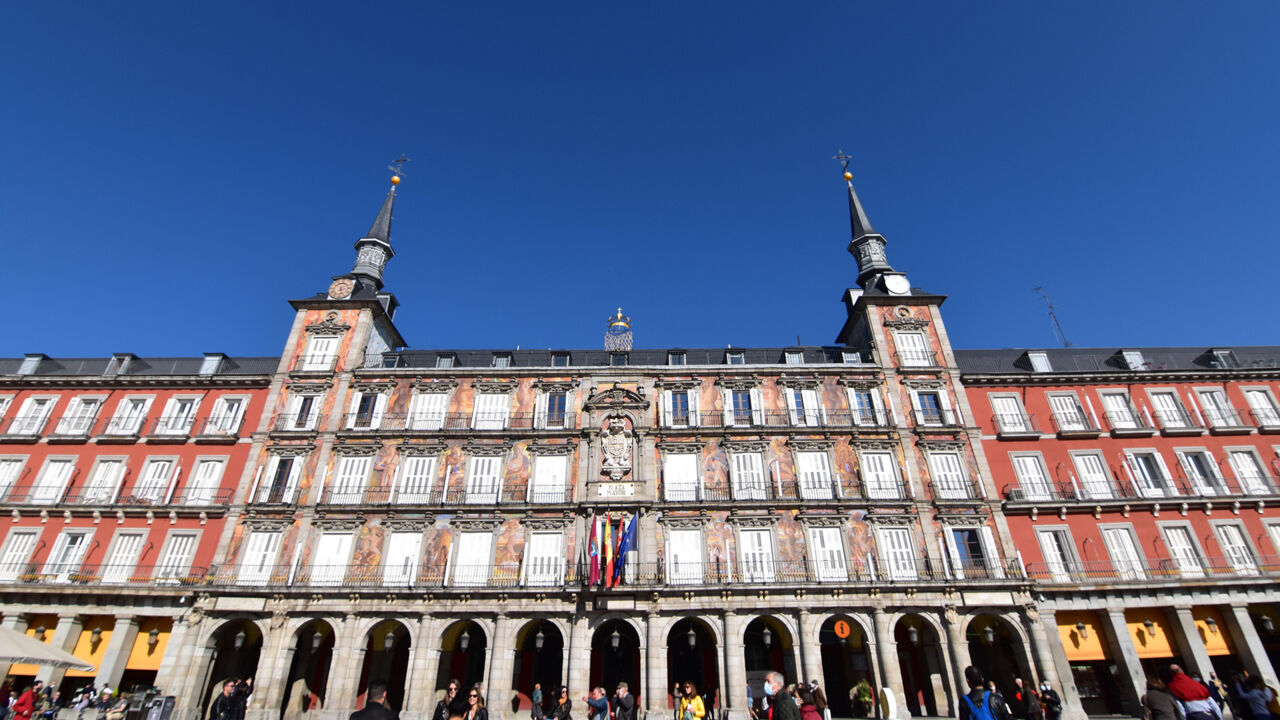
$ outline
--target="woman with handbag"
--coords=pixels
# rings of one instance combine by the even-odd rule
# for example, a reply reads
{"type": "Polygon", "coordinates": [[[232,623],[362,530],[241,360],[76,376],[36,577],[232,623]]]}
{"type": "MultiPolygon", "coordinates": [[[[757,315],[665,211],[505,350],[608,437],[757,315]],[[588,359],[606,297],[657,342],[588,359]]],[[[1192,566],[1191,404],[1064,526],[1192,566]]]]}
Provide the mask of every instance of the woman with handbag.
{"type": "Polygon", "coordinates": [[[680,720],[704,720],[706,714],[705,705],[701,697],[698,695],[696,685],[691,682],[686,682],[683,686],[683,691],[680,701],[680,720]]]}

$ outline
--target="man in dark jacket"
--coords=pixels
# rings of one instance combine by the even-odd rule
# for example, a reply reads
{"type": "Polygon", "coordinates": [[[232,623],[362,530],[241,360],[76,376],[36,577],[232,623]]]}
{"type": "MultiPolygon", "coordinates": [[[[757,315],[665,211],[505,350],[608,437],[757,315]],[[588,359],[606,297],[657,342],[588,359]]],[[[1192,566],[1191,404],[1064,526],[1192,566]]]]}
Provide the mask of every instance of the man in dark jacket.
{"type": "Polygon", "coordinates": [[[968,666],[964,672],[966,681],[970,688],[968,694],[962,698],[959,707],[959,714],[960,720],[976,720],[973,710],[979,710],[985,702],[988,711],[994,720],[1010,720],[1006,701],[1000,693],[995,691],[990,691],[985,688],[985,679],[981,671],[973,666],[968,666]]]}
{"type": "Polygon", "coordinates": [[[236,679],[228,679],[223,686],[223,692],[217,696],[211,704],[208,716],[209,720],[234,720],[236,700],[234,696],[237,685],[236,679]]]}
{"type": "Polygon", "coordinates": [[[771,704],[770,720],[800,720],[800,710],[793,697],[785,691],[785,679],[781,674],[775,671],[770,671],[766,676],[763,689],[766,696],[770,698],[771,704]]]}
{"type": "Polygon", "coordinates": [[[636,720],[636,712],[635,708],[636,704],[635,697],[629,693],[629,685],[625,682],[620,682],[617,687],[614,702],[614,720],[636,720]]]}
{"type": "Polygon", "coordinates": [[[398,714],[386,707],[387,686],[383,683],[374,683],[369,686],[366,696],[366,702],[364,708],[353,713],[349,716],[349,720],[397,720],[398,714]]]}

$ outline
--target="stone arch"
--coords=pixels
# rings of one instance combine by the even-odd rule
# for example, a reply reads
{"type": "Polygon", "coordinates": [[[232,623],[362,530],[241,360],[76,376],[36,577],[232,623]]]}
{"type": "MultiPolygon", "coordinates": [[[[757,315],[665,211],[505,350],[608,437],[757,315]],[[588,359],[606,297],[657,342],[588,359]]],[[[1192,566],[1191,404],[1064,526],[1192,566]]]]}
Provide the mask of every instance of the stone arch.
{"type": "Polygon", "coordinates": [[[398,711],[403,709],[411,648],[414,641],[411,627],[400,619],[392,617],[383,617],[362,624],[361,630],[364,641],[362,648],[363,660],[357,686],[356,709],[363,707],[369,687],[375,683],[385,683],[387,687],[387,706],[398,711]]]}
{"type": "Polygon", "coordinates": [[[781,671],[786,678],[799,680],[797,656],[801,640],[797,634],[795,624],[785,615],[763,613],[748,617],[742,627],[743,660],[749,685],[759,686],[768,671],[781,671]]]}
{"type": "Polygon", "coordinates": [[[826,698],[835,717],[870,717],[875,704],[875,688],[880,687],[874,659],[874,632],[865,615],[851,612],[816,616],[818,627],[817,642],[820,650],[826,698]],[[855,701],[850,693],[860,687],[863,699],[855,701]],[[847,624],[848,636],[839,636],[846,629],[836,627],[842,621],[847,624]]]}
{"type": "Polygon", "coordinates": [[[563,683],[567,656],[565,652],[568,642],[570,629],[559,618],[534,616],[526,619],[516,631],[513,644],[515,659],[511,678],[494,677],[488,700],[491,705],[498,706],[510,697],[513,711],[530,711],[533,705],[531,694],[534,683],[539,683],[543,694],[542,705],[544,713],[548,715],[555,698],[555,688],[563,683]],[[543,635],[543,648],[537,648],[537,635],[540,631],[543,635]]]}
{"type": "Polygon", "coordinates": [[[262,620],[252,615],[238,613],[218,618],[218,625],[206,637],[203,644],[209,655],[205,669],[203,687],[200,695],[201,713],[205,712],[225,681],[232,678],[248,678],[256,674],[268,628],[264,627],[262,620]]]}
{"type": "Polygon", "coordinates": [[[486,681],[490,651],[493,645],[494,630],[491,621],[485,618],[474,617],[451,621],[441,631],[439,664],[436,683],[436,689],[445,688],[451,679],[458,679],[466,689],[477,682],[486,681]]]}
{"type": "Polygon", "coordinates": [[[589,674],[589,686],[603,686],[610,695],[620,682],[627,682],[630,693],[642,699],[645,695],[646,669],[643,661],[645,637],[643,630],[633,619],[615,612],[593,619],[589,644],[591,655],[589,674]]]}
{"type": "Polygon", "coordinates": [[[700,615],[690,615],[677,618],[666,627],[665,636],[667,649],[668,687],[676,683],[693,682],[703,697],[708,712],[719,706],[718,699],[721,668],[720,648],[724,647],[724,639],[716,629],[717,624],[700,615]],[[693,640],[689,641],[691,633],[693,640]]]}
{"type": "Polygon", "coordinates": [[[947,655],[944,650],[946,635],[938,619],[928,610],[910,608],[896,614],[892,626],[893,639],[896,644],[905,706],[912,716],[947,716],[951,715],[950,688],[947,655]]]}
{"type": "Polygon", "coordinates": [[[292,720],[303,717],[305,713],[323,708],[328,698],[328,688],[337,629],[326,617],[302,617],[290,620],[281,630],[287,632],[290,639],[288,650],[289,664],[281,693],[280,716],[283,720],[292,720]]]}
{"type": "Polygon", "coordinates": [[[1000,612],[980,612],[972,615],[965,628],[965,635],[971,662],[982,671],[987,680],[995,683],[997,689],[1011,699],[1016,691],[1014,677],[1021,677],[1026,684],[1034,685],[1036,676],[1029,652],[1029,645],[1020,620],[1000,612]]]}

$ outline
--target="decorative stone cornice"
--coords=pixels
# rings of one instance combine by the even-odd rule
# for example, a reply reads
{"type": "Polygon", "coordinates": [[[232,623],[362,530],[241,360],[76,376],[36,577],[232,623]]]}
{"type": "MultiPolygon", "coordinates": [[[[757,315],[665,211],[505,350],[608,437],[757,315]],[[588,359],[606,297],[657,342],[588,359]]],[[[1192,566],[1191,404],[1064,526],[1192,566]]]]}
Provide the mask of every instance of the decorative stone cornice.
{"type": "Polygon", "coordinates": [[[760,387],[762,383],[759,377],[721,377],[715,381],[715,385],[722,388],[732,390],[748,390],[760,387]]]}
{"type": "Polygon", "coordinates": [[[882,525],[893,525],[900,526],[909,525],[916,519],[914,515],[903,513],[891,513],[873,510],[867,514],[865,518],[868,523],[882,525]]]}
{"type": "Polygon", "coordinates": [[[801,376],[781,375],[776,380],[776,384],[781,387],[811,389],[820,387],[822,383],[822,378],[818,376],[801,376]]]}
{"type": "Polygon", "coordinates": [[[707,524],[708,518],[701,516],[674,516],[665,515],[657,520],[659,523],[665,526],[678,529],[701,529],[707,524]]]}
{"type": "Polygon", "coordinates": [[[791,437],[786,441],[786,445],[794,451],[826,451],[832,449],[837,442],[833,439],[812,439],[791,437]]]}
{"type": "Polygon", "coordinates": [[[826,514],[822,515],[812,514],[803,514],[797,517],[797,520],[808,527],[828,527],[843,528],[847,526],[847,519],[839,515],[826,514]]]}
{"type": "Polygon", "coordinates": [[[322,394],[332,389],[333,383],[331,379],[326,379],[322,380],[314,381],[297,380],[286,382],[284,388],[289,394],[306,394],[311,395],[322,394]]]}
{"type": "Polygon", "coordinates": [[[883,380],[878,376],[870,378],[864,377],[859,377],[841,376],[837,381],[841,386],[858,390],[877,390],[883,386],[883,380]]]}
{"type": "Polygon", "coordinates": [[[943,389],[945,385],[944,381],[929,379],[903,379],[902,384],[909,388],[918,390],[923,389],[943,389]]]}
{"type": "Polygon", "coordinates": [[[351,382],[350,389],[354,392],[384,392],[394,390],[396,386],[395,382],[387,380],[379,381],[374,381],[363,380],[351,382]]]}
{"type": "Polygon", "coordinates": [[[898,449],[898,443],[889,441],[854,438],[850,442],[857,451],[869,451],[882,450],[893,451],[898,449]]]}
{"type": "Polygon", "coordinates": [[[333,446],[332,450],[335,455],[346,456],[375,456],[382,447],[382,443],[374,442],[372,443],[361,443],[357,444],[343,443],[338,443],[333,446]]]}
{"type": "Polygon", "coordinates": [[[620,387],[616,382],[611,388],[600,390],[593,387],[588,394],[588,398],[584,404],[584,408],[588,410],[599,409],[648,409],[649,403],[643,394],[643,389],[636,390],[620,387]]]}
{"type": "Polygon", "coordinates": [[[400,455],[405,456],[429,456],[442,454],[448,447],[443,443],[438,441],[402,443],[397,448],[400,455]]]}
{"type": "Polygon", "coordinates": [[[454,390],[458,385],[458,381],[454,378],[445,378],[433,379],[415,378],[412,382],[412,388],[415,393],[423,394],[438,393],[448,393],[454,390]]]}
{"type": "Polygon", "coordinates": [[[510,452],[512,446],[510,442],[504,441],[505,442],[492,444],[469,443],[462,448],[467,455],[482,456],[503,456],[510,452]]]}
{"type": "Polygon", "coordinates": [[[476,393],[513,393],[519,384],[514,380],[476,380],[471,384],[476,393]]]}
{"type": "Polygon", "coordinates": [[[971,527],[984,526],[989,518],[989,511],[984,507],[978,506],[971,512],[963,513],[952,510],[948,511],[940,511],[935,514],[935,520],[940,524],[951,526],[960,526],[971,527]]]}
{"type": "Polygon", "coordinates": [[[325,315],[323,321],[306,326],[304,329],[308,334],[342,334],[351,329],[350,325],[339,322],[337,312],[330,312],[325,315]]]}
{"type": "Polygon", "coordinates": [[[392,532],[421,532],[425,529],[426,523],[422,521],[398,520],[389,520],[383,523],[383,527],[392,532]]]}
{"type": "Polygon", "coordinates": [[[320,529],[326,531],[353,531],[357,529],[367,521],[362,515],[355,518],[334,519],[322,518],[317,518],[313,524],[320,529]]]}
{"type": "Polygon", "coordinates": [[[277,531],[282,532],[293,525],[293,519],[290,517],[284,518],[272,517],[274,518],[262,517],[245,517],[242,523],[246,528],[250,528],[256,531],[277,531]]]}
{"type": "Polygon", "coordinates": [[[780,519],[774,515],[753,515],[751,516],[731,516],[730,521],[741,528],[770,528],[776,525],[780,519]]]}
{"type": "Polygon", "coordinates": [[[721,442],[720,446],[730,453],[764,452],[768,448],[769,442],[762,440],[744,440],[728,439],[721,442]]]}
{"type": "Polygon", "coordinates": [[[273,445],[266,448],[267,452],[271,455],[281,457],[304,457],[309,455],[315,448],[310,445],[273,445]]]}
{"type": "Polygon", "coordinates": [[[705,442],[701,441],[674,441],[658,440],[656,446],[659,452],[666,454],[673,453],[699,453],[705,448],[705,442]]]}
{"type": "Polygon", "coordinates": [[[520,520],[521,524],[530,530],[563,530],[570,524],[571,520],[563,517],[527,517],[520,520]]]}
{"type": "Polygon", "coordinates": [[[532,455],[539,456],[551,456],[570,455],[577,449],[577,444],[572,442],[566,443],[539,443],[535,442],[530,444],[527,448],[527,452],[532,455]]]}
{"type": "Polygon", "coordinates": [[[887,327],[896,330],[923,330],[929,327],[929,321],[912,317],[898,317],[891,319],[886,319],[883,324],[887,327]]]}
{"type": "Polygon", "coordinates": [[[578,383],[573,380],[550,380],[538,379],[533,382],[533,387],[545,393],[570,392],[574,390],[578,387],[578,383]]]}
{"type": "Polygon", "coordinates": [[[455,516],[452,521],[453,526],[465,529],[471,531],[492,530],[498,528],[502,523],[502,519],[498,517],[465,517],[455,516]]]}
{"type": "Polygon", "coordinates": [[[918,446],[924,451],[929,452],[958,451],[962,451],[966,449],[966,443],[957,441],[950,440],[927,438],[921,438],[916,441],[918,446]]]}
{"type": "Polygon", "coordinates": [[[702,381],[696,378],[679,378],[675,379],[659,378],[654,380],[654,387],[663,390],[687,390],[701,387],[702,381]]]}

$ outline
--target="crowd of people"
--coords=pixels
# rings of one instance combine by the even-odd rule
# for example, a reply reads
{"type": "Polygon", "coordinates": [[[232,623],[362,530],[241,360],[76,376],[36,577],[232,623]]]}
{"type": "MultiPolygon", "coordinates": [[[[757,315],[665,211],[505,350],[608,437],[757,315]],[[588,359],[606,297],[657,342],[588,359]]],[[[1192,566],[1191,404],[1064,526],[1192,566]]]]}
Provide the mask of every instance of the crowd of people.
{"type": "Polygon", "coordinates": [[[1211,672],[1207,681],[1194,672],[1188,674],[1177,664],[1169,666],[1168,681],[1156,675],[1148,676],[1146,693],[1141,700],[1146,720],[1221,720],[1224,709],[1229,709],[1236,720],[1272,720],[1271,708],[1276,698],[1275,692],[1267,687],[1260,676],[1236,673],[1225,683],[1211,672]]]}
{"type": "Polygon", "coordinates": [[[11,676],[0,687],[0,720],[53,720],[60,710],[67,708],[77,710],[77,720],[84,720],[86,714],[107,720],[123,720],[128,707],[128,699],[106,686],[98,687],[89,683],[65,699],[59,690],[38,680],[22,687],[20,691],[16,688],[15,681],[11,676]]]}

